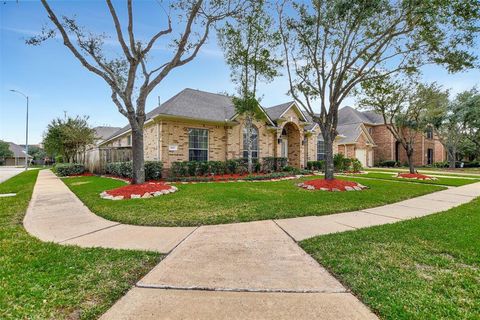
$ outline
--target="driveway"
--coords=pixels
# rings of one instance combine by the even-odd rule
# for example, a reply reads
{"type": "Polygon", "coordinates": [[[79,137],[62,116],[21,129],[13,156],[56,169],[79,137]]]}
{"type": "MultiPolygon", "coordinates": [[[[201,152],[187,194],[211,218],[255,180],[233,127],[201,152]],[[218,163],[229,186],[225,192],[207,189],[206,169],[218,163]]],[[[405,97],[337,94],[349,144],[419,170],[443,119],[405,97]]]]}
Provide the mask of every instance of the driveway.
{"type": "Polygon", "coordinates": [[[22,172],[23,170],[24,172],[24,168],[10,167],[0,167],[0,183],[1,183],[22,172]]]}

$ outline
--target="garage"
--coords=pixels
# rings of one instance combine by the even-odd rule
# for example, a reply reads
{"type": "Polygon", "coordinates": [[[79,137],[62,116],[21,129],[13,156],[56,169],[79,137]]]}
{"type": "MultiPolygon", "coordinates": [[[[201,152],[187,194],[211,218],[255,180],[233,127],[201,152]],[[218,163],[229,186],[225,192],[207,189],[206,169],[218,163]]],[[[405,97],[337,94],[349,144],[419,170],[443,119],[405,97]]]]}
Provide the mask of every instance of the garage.
{"type": "Polygon", "coordinates": [[[363,167],[367,167],[368,166],[367,159],[367,153],[366,149],[355,149],[355,156],[361,163],[363,167]]]}

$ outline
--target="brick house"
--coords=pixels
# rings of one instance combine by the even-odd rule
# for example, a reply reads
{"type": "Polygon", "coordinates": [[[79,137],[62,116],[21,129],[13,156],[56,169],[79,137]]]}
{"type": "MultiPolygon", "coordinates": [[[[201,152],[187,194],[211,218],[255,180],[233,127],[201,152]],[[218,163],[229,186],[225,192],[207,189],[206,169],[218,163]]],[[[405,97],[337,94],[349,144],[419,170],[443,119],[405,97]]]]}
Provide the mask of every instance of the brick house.
{"type": "MultiPolygon", "coordinates": [[[[338,132],[350,138],[341,139],[339,142],[338,151],[345,154],[349,157],[355,156],[363,163],[371,166],[385,160],[394,160],[403,163],[407,162],[407,157],[404,149],[385,125],[382,116],[371,111],[366,111],[362,112],[350,107],[345,107],[339,110],[339,119],[338,132]]],[[[424,133],[417,133],[414,145],[414,166],[420,166],[429,165],[435,162],[446,161],[446,152],[443,146],[431,130],[424,133]]]]}
{"type": "MultiPolygon", "coordinates": [[[[225,95],[210,93],[192,89],[185,89],[180,92],[147,114],[144,129],[144,144],[145,160],[161,160],[168,169],[174,161],[218,161],[246,157],[246,133],[243,116],[236,114],[231,98],[225,95]]],[[[295,167],[302,168],[306,166],[307,161],[322,160],[325,154],[323,140],[319,127],[311,122],[294,102],[288,102],[279,105],[263,109],[265,117],[262,121],[254,120],[253,156],[260,159],[266,157],[284,157],[288,159],[288,164],[295,167]]],[[[355,122],[350,119],[351,113],[344,110],[359,112],[349,107],[339,110],[344,120],[339,126],[339,134],[334,145],[334,153],[342,152],[351,157],[358,157],[365,166],[374,164],[377,144],[371,131],[381,125],[372,121],[355,122]]],[[[130,126],[125,126],[104,140],[98,147],[103,148],[118,148],[131,146],[130,126]]]]}

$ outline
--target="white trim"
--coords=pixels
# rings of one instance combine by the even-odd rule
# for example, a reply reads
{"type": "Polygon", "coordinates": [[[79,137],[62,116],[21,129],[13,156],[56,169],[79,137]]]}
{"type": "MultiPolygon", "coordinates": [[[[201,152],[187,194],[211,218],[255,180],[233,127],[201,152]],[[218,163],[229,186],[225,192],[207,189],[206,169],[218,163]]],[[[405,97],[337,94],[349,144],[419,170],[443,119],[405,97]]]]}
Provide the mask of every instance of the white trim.
{"type": "Polygon", "coordinates": [[[280,118],[289,110],[290,110],[293,105],[295,106],[298,111],[299,111],[302,116],[304,121],[307,122],[308,122],[308,121],[303,112],[297,105],[295,101],[293,101],[285,110],[279,117],[280,118]]]}

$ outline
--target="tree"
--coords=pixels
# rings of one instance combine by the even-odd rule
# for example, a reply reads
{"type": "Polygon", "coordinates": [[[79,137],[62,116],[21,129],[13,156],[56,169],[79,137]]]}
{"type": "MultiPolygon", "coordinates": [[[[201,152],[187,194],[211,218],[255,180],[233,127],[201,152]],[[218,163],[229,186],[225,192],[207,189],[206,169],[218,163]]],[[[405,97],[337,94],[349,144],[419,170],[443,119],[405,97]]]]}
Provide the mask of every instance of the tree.
{"type": "Polygon", "coordinates": [[[105,0],[116,31],[116,37],[122,51],[110,55],[103,45],[106,36],[88,31],[78,24],[75,18],[63,16],[59,18],[46,0],[41,0],[42,4],[56,29],[44,29],[41,35],[29,39],[27,43],[37,45],[47,39],[54,37],[58,30],[65,45],[79,62],[89,71],[95,74],[105,81],[111,90],[111,98],[120,113],[127,118],[131,127],[132,137],[133,169],[133,183],[141,183],[145,182],[143,129],[145,121],[145,106],[148,95],[166,78],[171,71],[192,61],[207,40],[210,30],[218,22],[241,10],[243,2],[239,0],[224,1],[220,0],[185,0],[175,1],[171,8],[180,19],[174,25],[169,15],[165,22],[167,26],[163,29],[159,29],[151,38],[146,41],[139,40],[134,31],[134,18],[132,0],[127,0],[127,11],[128,21],[127,25],[123,26],[111,0],[105,0]],[[148,58],[151,50],[161,38],[171,40],[165,46],[171,49],[171,55],[161,64],[149,68],[148,58]]]}
{"type": "Polygon", "coordinates": [[[475,146],[476,151],[474,152],[477,156],[480,155],[480,92],[475,88],[468,91],[465,91],[457,95],[454,101],[453,112],[459,115],[462,123],[463,131],[468,142],[466,145],[475,146]]]}
{"type": "Polygon", "coordinates": [[[293,1],[290,7],[288,0],[284,0],[278,7],[284,54],[290,86],[289,93],[319,126],[325,142],[326,179],[334,179],[333,150],[333,143],[337,134],[338,110],[342,103],[362,82],[379,80],[389,75],[405,72],[413,72],[428,64],[444,65],[451,72],[473,67],[476,62],[474,47],[479,30],[480,4],[477,0],[444,0],[432,1],[410,0],[375,1],[355,0],[315,0],[308,2],[293,1]]]}
{"type": "Polygon", "coordinates": [[[77,154],[79,152],[84,150],[87,145],[94,143],[95,136],[95,132],[88,124],[88,117],[83,117],[77,116],[74,118],[70,117],[63,119],[59,118],[55,119],[48,125],[46,133],[44,135],[43,141],[45,149],[48,153],[62,155],[66,162],[72,162],[77,154]]]}
{"type": "Polygon", "coordinates": [[[9,148],[11,146],[7,142],[0,140],[0,161],[2,164],[5,160],[5,158],[12,157],[13,157],[14,154],[13,153],[9,148]]]}
{"type": "Polygon", "coordinates": [[[238,15],[235,24],[228,23],[218,32],[220,43],[224,51],[226,61],[231,67],[231,77],[237,85],[238,97],[232,98],[237,113],[244,116],[247,141],[248,172],[252,172],[253,165],[252,156],[253,134],[253,120],[264,120],[265,115],[260,106],[257,90],[257,86],[260,81],[270,82],[278,73],[278,69],[282,62],[274,56],[273,52],[280,43],[279,33],[273,30],[273,20],[266,12],[266,5],[264,0],[250,0],[246,9],[238,15]]]}
{"type": "Polygon", "coordinates": [[[410,173],[415,173],[413,158],[415,151],[415,143],[418,138],[419,134],[423,134],[428,130],[434,130],[435,127],[439,127],[439,118],[448,104],[448,92],[442,90],[439,86],[434,83],[429,85],[418,83],[411,79],[386,77],[386,78],[362,82],[362,94],[359,99],[359,105],[363,108],[373,111],[381,115],[385,125],[392,134],[396,141],[401,145],[405,152],[409,166],[410,173]]]}

